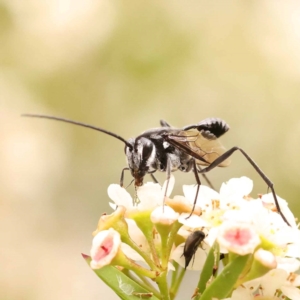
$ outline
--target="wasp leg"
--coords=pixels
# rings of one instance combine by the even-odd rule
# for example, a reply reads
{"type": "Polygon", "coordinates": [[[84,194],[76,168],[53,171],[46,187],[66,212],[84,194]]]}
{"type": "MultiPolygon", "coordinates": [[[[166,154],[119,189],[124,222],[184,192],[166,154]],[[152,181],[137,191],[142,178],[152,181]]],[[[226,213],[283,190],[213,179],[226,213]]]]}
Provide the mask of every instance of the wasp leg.
{"type": "Polygon", "coordinates": [[[193,159],[193,170],[197,184],[197,188],[194,201],[192,210],[190,214],[186,219],[188,219],[193,213],[196,205],[197,199],[201,184],[200,178],[198,174],[199,170],[198,171],[196,161],[197,160],[193,159]]]}
{"type": "Polygon", "coordinates": [[[155,183],[159,183],[155,176],[152,174],[156,172],[156,170],[154,170],[147,173],[150,174],[151,177],[155,183]]]}
{"type": "Polygon", "coordinates": [[[165,198],[167,194],[169,183],[171,175],[171,162],[169,157],[167,158],[166,173],[167,174],[166,181],[166,187],[164,196],[163,205],[163,211],[164,213],[165,198]]]}
{"type": "Polygon", "coordinates": [[[169,124],[164,120],[160,120],[160,125],[163,127],[171,127],[170,124],[169,124]]]}
{"type": "Polygon", "coordinates": [[[221,163],[232,155],[235,151],[239,150],[244,156],[247,160],[257,172],[271,190],[277,210],[280,215],[285,222],[290,226],[291,226],[281,211],[276,195],[275,190],[271,181],[263,172],[249,155],[242,149],[238,147],[233,147],[224,153],[215,160],[207,167],[201,170],[200,173],[204,173],[208,172],[219,165],[221,163]]]}
{"type": "Polygon", "coordinates": [[[130,168],[126,167],[122,169],[120,180],[120,186],[123,187],[124,179],[124,171],[126,170],[130,170],[128,169],[130,168]]]}
{"type": "MultiPolygon", "coordinates": [[[[208,185],[211,189],[216,190],[206,174],[201,174],[204,179],[208,185]]],[[[202,168],[198,165],[197,166],[198,172],[201,173],[202,168]]]]}

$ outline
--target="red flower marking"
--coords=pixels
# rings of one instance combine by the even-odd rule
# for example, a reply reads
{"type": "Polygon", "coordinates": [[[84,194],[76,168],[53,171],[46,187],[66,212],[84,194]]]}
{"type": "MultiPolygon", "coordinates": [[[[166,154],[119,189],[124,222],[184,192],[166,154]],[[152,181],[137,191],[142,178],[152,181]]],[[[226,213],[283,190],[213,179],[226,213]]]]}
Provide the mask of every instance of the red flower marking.
{"type": "Polygon", "coordinates": [[[102,245],[99,246],[97,253],[93,259],[96,261],[98,261],[100,260],[109,254],[113,247],[113,240],[111,236],[107,236],[107,238],[103,241],[102,245]]]}
{"type": "Polygon", "coordinates": [[[248,243],[251,238],[251,234],[249,229],[247,228],[239,229],[241,228],[235,228],[227,231],[224,236],[225,239],[232,244],[235,245],[241,246],[248,243]]]}

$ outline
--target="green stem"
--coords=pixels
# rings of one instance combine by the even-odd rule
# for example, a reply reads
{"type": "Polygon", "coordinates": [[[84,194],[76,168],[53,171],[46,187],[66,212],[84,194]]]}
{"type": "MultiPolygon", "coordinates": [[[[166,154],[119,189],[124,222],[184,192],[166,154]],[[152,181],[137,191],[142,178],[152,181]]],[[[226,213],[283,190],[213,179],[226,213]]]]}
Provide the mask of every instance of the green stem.
{"type": "Polygon", "coordinates": [[[179,268],[179,264],[175,261],[173,261],[173,264],[175,268],[175,271],[172,272],[171,283],[171,290],[172,288],[175,283],[176,279],[178,275],[179,268]]]}
{"type": "Polygon", "coordinates": [[[178,290],[180,286],[186,270],[183,268],[179,266],[178,265],[178,270],[181,270],[177,272],[177,276],[178,275],[175,281],[172,285],[170,289],[170,294],[171,300],[172,300],[176,297],[178,290]]]}
{"type": "Polygon", "coordinates": [[[136,277],[131,274],[129,270],[125,269],[124,268],[123,273],[128,277],[139,284],[141,286],[146,290],[150,292],[152,292],[155,297],[160,298],[160,294],[150,282],[143,276],[136,274],[135,273],[136,277]]]}
{"type": "Polygon", "coordinates": [[[151,292],[158,298],[160,298],[160,294],[151,284],[147,279],[148,278],[142,277],[144,276],[139,276],[141,280],[141,283],[140,284],[145,287],[145,288],[151,292]]]}
{"type": "Polygon", "coordinates": [[[174,222],[173,226],[170,232],[166,249],[166,256],[169,257],[172,249],[173,247],[174,241],[176,237],[178,231],[182,226],[182,224],[177,221],[175,222],[174,222]]]}
{"type": "Polygon", "coordinates": [[[140,228],[147,240],[149,245],[152,258],[156,267],[152,268],[157,270],[157,268],[160,268],[160,262],[156,250],[153,237],[153,225],[150,219],[150,212],[144,211],[146,212],[140,213],[137,215],[133,216],[133,218],[139,228],[140,228]]]}
{"type": "Polygon", "coordinates": [[[130,270],[131,270],[140,276],[144,276],[148,277],[152,279],[155,279],[158,274],[157,275],[157,271],[153,271],[145,268],[139,265],[129,258],[125,256],[125,254],[121,251],[119,251],[112,261],[112,264],[121,266],[130,270]]]}
{"type": "Polygon", "coordinates": [[[167,279],[167,271],[165,271],[161,273],[160,276],[157,277],[156,280],[157,283],[161,294],[160,297],[161,300],[171,300],[170,298],[168,286],[167,279]]]}
{"type": "Polygon", "coordinates": [[[152,232],[150,233],[144,233],[148,242],[150,249],[154,262],[154,263],[156,266],[156,267],[160,268],[160,261],[158,256],[156,250],[155,246],[152,232]]]}
{"type": "Polygon", "coordinates": [[[134,241],[129,238],[125,238],[127,239],[123,239],[123,242],[127,244],[128,245],[140,255],[146,262],[152,270],[157,270],[157,268],[150,256],[149,254],[144,251],[139,247],[138,246],[134,241]]]}
{"type": "Polygon", "coordinates": [[[167,250],[166,252],[167,247],[168,237],[166,234],[160,234],[161,238],[161,260],[162,268],[163,270],[167,269],[168,265],[169,257],[167,250]]]}
{"type": "Polygon", "coordinates": [[[251,254],[246,255],[237,257],[229,263],[215,279],[208,285],[200,297],[201,290],[199,294],[195,299],[206,300],[210,300],[214,298],[218,299],[222,299],[228,297],[231,293],[240,275],[243,271],[247,262],[251,258],[251,254]]]}

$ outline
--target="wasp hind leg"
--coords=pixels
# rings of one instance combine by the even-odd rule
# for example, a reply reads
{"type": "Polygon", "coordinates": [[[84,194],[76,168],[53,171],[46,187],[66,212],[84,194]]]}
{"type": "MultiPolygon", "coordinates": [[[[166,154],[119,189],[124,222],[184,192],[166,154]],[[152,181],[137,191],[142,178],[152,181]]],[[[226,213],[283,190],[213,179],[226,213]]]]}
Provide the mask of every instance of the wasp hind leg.
{"type": "Polygon", "coordinates": [[[232,155],[235,151],[239,150],[247,160],[257,172],[271,190],[274,200],[275,205],[278,212],[287,225],[291,226],[281,211],[275,191],[273,184],[271,181],[258,166],[250,156],[242,149],[238,147],[233,147],[224,153],[215,160],[207,167],[201,170],[199,173],[204,173],[208,172],[216,167],[232,155]]]}

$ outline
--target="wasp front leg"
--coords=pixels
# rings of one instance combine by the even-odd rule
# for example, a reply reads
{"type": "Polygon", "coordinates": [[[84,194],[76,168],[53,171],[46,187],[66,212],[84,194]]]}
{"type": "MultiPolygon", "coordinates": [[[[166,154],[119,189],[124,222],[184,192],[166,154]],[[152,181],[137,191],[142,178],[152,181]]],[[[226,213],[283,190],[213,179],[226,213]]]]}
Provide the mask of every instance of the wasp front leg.
{"type": "Polygon", "coordinates": [[[186,219],[188,219],[193,213],[195,209],[196,204],[199,192],[201,184],[200,178],[198,174],[199,170],[197,168],[196,160],[194,159],[190,160],[193,162],[193,170],[197,184],[197,187],[194,201],[191,213],[190,214],[186,219]]]}
{"type": "Polygon", "coordinates": [[[130,168],[126,167],[122,169],[120,180],[120,186],[123,187],[124,179],[124,171],[130,170],[128,169],[130,168]]]}
{"type": "Polygon", "coordinates": [[[149,171],[148,174],[150,174],[151,177],[155,183],[159,183],[155,176],[152,174],[156,172],[156,170],[152,170],[154,171],[149,171]]]}
{"type": "MultiPolygon", "coordinates": [[[[201,174],[202,176],[208,185],[211,189],[216,190],[215,188],[209,179],[207,175],[203,173],[204,174],[201,174]]],[[[198,171],[200,174],[202,170],[202,168],[198,165],[197,164],[198,171]]]]}
{"type": "Polygon", "coordinates": [[[165,170],[167,175],[166,180],[166,187],[164,195],[163,205],[165,205],[165,197],[167,196],[168,186],[169,188],[169,183],[171,176],[171,160],[169,156],[167,156],[167,159],[166,170],[165,170]]]}

